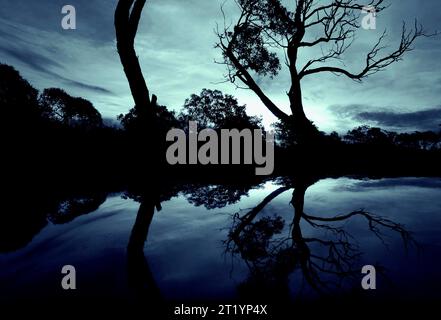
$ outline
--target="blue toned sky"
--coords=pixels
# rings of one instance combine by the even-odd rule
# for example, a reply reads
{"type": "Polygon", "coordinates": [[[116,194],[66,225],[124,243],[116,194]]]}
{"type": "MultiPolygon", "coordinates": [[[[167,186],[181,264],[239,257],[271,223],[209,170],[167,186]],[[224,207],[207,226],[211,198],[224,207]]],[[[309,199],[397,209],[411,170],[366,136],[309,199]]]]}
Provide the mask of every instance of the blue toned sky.
{"type": "MultiPolygon", "coordinates": [[[[0,17],[0,61],[14,66],[35,88],[60,87],[73,95],[88,98],[105,117],[115,118],[118,114],[127,112],[134,104],[116,51],[113,18],[116,0],[1,0],[0,17]],[[66,4],[75,5],[77,17],[77,30],[63,30],[61,26],[61,7],[66,4]]],[[[412,130],[436,129],[441,122],[441,37],[431,38],[422,38],[416,44],[414,50],[406,55],[403,60],[389,67],[386,71],[373,75],[360,84],[331,74],[322,74],[305,78],[303,88],[305,112],[322,130],[342,132],[359,124],[368,124],[401,131],[412,130]]],[[[216,40],[214,30],[216,22],[223,23],[219,8],[223,0],[147,0],[136,41],[136,48],[150,91],[158,96],[160,103],[178,111],[186,98],[204,88],[220,89],[237,97],[241,103],[246,104],[248,113],[263,116],[266,125],[276,120],[250,91],[237,89],[230,83],[221,83],[226,70],[224,66],[213,63],[215,59],[220,60],[220,53],[214,47],[216,40]]],[[[345,57],[349,69],[357,71],[365,59],[364,55],[386,27],[391,50],[397,45],[403,20],[412,24],[416,17],[428,31],[441,30],[441,0],[389,0],[391,7],[377,17],[377,30],[359,30],[355,43],[345,57]]],[[[288,77],[284,69],[275,79],[257,79],[264,91],[284,110],[288,111],[288,100],[286,94],[289,88],[288,77]]],[[[301,52],[300,64],[321,52],[316,50],[301,52]]],[[[234,20],[236,12],[231,4],[226,5],[228,15],[234,20]]]]}

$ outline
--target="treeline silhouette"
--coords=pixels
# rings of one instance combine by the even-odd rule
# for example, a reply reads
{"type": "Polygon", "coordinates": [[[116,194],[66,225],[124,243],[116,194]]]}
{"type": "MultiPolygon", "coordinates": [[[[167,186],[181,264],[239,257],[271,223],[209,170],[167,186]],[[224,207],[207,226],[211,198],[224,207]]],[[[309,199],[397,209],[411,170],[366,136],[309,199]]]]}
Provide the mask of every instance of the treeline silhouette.
{"type": "MultiPolygon", "coordinates": [[[[73,185],[85,179],[98,183],[121,185],[132,178],[143,178],[142,171],[150,175],[152,166],[162,172],[165,168],[171,176],[205,177],[205,173],[218,177],[243,175],[254,176],[254,166],[231,166],[219,165],[205,166],[195,165],[169,166],[165,159],[165,151],[169,144],[165,140],[166,133],[172,128],[181,128],[188,132],[188,120],[198,121],[199,129],[208,128],[219,130],[223,128],[252,129],[262,128],[261,118],[246,115],[246,105],[240,105],[234,97],[216,90],[203,89],[200,94],[194,94],[186,100],[180,113],[168,110],[166,106],[159,105],[154,94],[151,102],[155,107],[155,123],[148,123],[138,109],[133,108],[126,114],[117,116],[120,125],[110,126],[104,124],[102,117],[90,101],[77,97],[73,97],[60,88],[49,88],[39,92],[10,65],[0,64],[0,100],[5,120],[3,124],[5,141],[4,148],[6,161],[18,176],[60,180],[73,185]]],[[[398,133],[372,127],[362,126],[349,131],[344,136],[334,132],[327,134],[316,129],[317,134],[306,144],[299,139],[299,135],[292,126],[292,121],[279,121],[274,126],[276,134],[276,174],[306,169],[323,173],[388,175],[392,174],[411,175],[439,175],[438,163],[441,158],[441,131],[398,133]]]]}
{"type": "Polygon", "coordinates": [[[276,174],[290,173],[290,168],[309,168],[317,174],[355,175],[384,176],[437,176],[441,174],[438,164],[441,160],[441,129],[437,132],[433,131],[399,133],[365,125],[350,130],[343,136],[334,131],[329,134],[318,131],[315,137],[307,144],[302,144],[296,131],[289,123],[280,121],[273,125],[278,139],[278,148],[276,148],[276,174]],[[299,159],[298,154],[305,155],[299,159]]]}

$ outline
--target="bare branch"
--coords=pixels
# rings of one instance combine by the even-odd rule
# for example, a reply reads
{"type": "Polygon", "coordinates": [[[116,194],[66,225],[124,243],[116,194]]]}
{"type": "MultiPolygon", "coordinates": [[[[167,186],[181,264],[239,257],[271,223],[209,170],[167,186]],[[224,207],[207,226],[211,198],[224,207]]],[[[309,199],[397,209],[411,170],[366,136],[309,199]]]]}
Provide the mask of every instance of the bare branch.
{"type": "Polygon", "coordinates": [[[142,12],[144,6],[146,2],[146,0],[136,0],[136,2],[134,3],[132,11],[130,15],[129,21],[130,29],[130,34],[131,32],[133,38],[135,38],[137,31],[142,12]]]}
{"type": "Polygon", "coordinates": [[[331,72],[337,74],[342,74],[354,80],[359,81],[386,68],[393,63],[401,60],[403,55],[407,52],[413,50],[412,46],[416,39],[422,36],[432,36],[425,33],[421,25],[418,25],[417,21],[415,21],[415,26],[413,30],[407,31],[405,23],[403,25],[400,43],[396,50],[380,58],[378,56],[383,50],[385,48],[382,44],[386,35],[385,31],[374,46],[366,56],[366,65],[359,73],[353,73],[347,70],[337,67],[329,66],[325,66],[317,68],[308,69],[307,67],[303,69],[299,76],[302,78],[308,75],[323,72],[331,72]]]}
{"type": "MultiPolygon", "coordinates": [[[[392,221],[386,218],[372,214],[363,210],[359,210],[343,215],[339,215],[329,218],[313,216],[303,213],[303,217],[307,222],[316,227],[324,227],[328,228],[329,226],[317,224],[313,221],[328,222],[334,222],[343,221],[355,216],[359,216],[363,217],[368,221],[369,229],[385,244],[382,231],[378,227],[380,226],[384,228],[392,230],[400,234],[406,249],[408,248],[409,244],[416,244],[410,232],[406,230],[404,226],[398,223],[392,221]]],[[[338,231],[338,233],[346,233],[343,231],[338,231]]]]}
{"type": "Polygon", "coordinates": [[[370,6],[375,8],[377,13],[383,10],[388,6],[382,6],[385,0],[372,0],[368,3],[359,3],[352,0],[334,0],[332,3],[325,5],[320,6],[312,10],[305,15],[305,21],[315,16],[319,16],[328,10],[350,9],[351,10],[363,10],[363,8],[370,6]]]}

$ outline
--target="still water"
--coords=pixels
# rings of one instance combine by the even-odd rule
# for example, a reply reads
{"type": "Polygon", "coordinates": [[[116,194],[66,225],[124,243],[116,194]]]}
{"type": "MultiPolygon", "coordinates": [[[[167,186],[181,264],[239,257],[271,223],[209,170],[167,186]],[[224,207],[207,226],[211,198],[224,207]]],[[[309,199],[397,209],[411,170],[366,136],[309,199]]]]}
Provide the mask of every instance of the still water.
{"type": "MultiPolygon", "coordinates": [[[[157,205],[151,220],[143,218],[151,209],[139,213],[141,199],[123,193],[108,194],[97,209],[71,219],[52,219],[23,246],[0,254],[0,298],[3,303],[25,298],[49,298],[61,294],[61,266],[70,265],[76,268],[77,286],[76,294],[87,298],[106,297],[124,300],[131,300],[141,291],[175,301],[226,301],[258,295],[262,296],[276,294],[287,299],[312,300],[322,295],[337,295],[361,290],[361,266],[369,264],[377,267],[377,288],[375,295],[379,298],[441,300],[441,178],[389,178],[372,180],[343,177],[336,179],[328,178],[310,183],[293,197],[293,187],[279,178],[240,190],[214,185],[185,187],[157,205]],[[141,255],[128,253],[128,243],[132,237],[133,249],[141,243],[141,255]],[[136,232],[134,226],[138,216],[140,226],[136,232]]],[[[68,204],[60,203],[58,207],[60,216],[68,204]]]]}

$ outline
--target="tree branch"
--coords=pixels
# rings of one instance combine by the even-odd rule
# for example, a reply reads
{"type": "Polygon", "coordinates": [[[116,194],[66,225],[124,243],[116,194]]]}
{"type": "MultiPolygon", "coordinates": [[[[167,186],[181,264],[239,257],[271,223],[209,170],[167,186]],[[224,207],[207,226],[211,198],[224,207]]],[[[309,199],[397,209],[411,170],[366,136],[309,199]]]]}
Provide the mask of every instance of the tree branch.
{"type": "Polygon", "coordinates": [[[224,62],[228,67],[228,77],[230,82],[234,83],[237,77],[242,82],[258,96],[261,101],[277,118],[286,120],[289,118],[288,115],[275,105],[272,100],[268,97],[258,85],[247,69],[239,60],[236,56],[233,49],[239,35],[240,29],[242,27],[253,24],[251,12],[243,9],[241,14],[236,24],[233,29],[235,31],[230,32],[228,27],[224,25],[224,29],[221,33],[219,30],[216,31],[219,41],[216,46],[221,49],[225,57],[228,61],[224,62]]]}
{"type": "Polygon", "coordinates": [[[385,48],[382,43],[386,35],[385,31],[366,57],[366,65],[360,72],[354,73],[342,68],[331,66],[325,66],[317,68],[313,68],[309,69],[305,66],[299,75],[302,78],[308,75],[324,72],[329,72],[344,75],[356,81],[361,81],[362,79],[367,77],[382,70],[393,63],[401,60],[403,55],[407,52],[413,50],[412,45],[416,39],[422,36],[432,36],[437,34],[427,35],[420,24],[419,26],[416,20],[414,30],[407,32],[405,22],[403,25],[400,44],[396,50],[381,58],[377,58],[380,52],[385,48]]]}
{"type": "Polygon", "coordinates": [[[133,38],[135,38],[137,31],[143,8],[146,2],[146,0],[136,0],[136,2],[134,3],[132,11],[130,15],[129,22],[130,28],[130,32],[133,38]]]}

